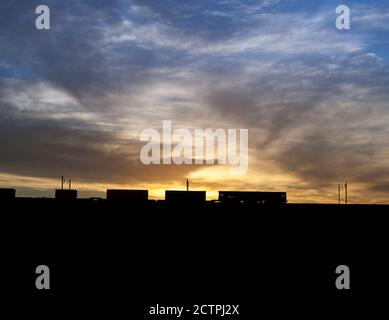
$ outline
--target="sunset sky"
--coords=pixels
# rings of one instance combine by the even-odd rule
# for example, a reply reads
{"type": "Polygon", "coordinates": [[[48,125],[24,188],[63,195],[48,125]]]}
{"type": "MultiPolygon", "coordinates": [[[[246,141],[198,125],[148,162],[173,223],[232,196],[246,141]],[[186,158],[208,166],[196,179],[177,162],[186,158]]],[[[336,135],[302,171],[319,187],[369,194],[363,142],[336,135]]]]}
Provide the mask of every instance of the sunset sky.
{"type": "Polygon", "coordinates": [[[217,190],[286,191],[290,202],[337,202],[337,184],[349,180],[349,200],[353,203],[389,203],[389,1],[249,0],[176,0],[61,0],[1,0],[0,5],[0,187],[16,187],[18,196],[52,196],[54,189],[59,187],[61,175],[71,177],[81,196],[104,196],[106,188],[134,188],[149,189],[152,198],[162,198],[164,189],[185,189],[185,179],[190,178],[192,189],[207,190],[209,199],[217,197],[217,190]],[[146,128],[162,129],[162,120],[171,120],[174,128],[224,128],[249,129],[249,169],[245,176],[228,175],[228,166],[214,165],[143,165],[138,157],[144,143],[139,140],[140,132],[146,128]],[[42,3],[48,5],[51,11],[51,30],[35,29],[35,8],[42,3]],[[351,30],[337,30],[335,9],[342,3],[351,8],[351,30]]]}

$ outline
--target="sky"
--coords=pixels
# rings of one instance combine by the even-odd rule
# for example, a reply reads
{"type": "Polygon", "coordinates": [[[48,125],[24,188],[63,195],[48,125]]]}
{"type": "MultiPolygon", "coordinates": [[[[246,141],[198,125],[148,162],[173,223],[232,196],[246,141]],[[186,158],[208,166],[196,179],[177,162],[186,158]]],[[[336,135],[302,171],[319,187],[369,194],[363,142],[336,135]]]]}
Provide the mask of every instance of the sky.
{"type": "Polygon", "coordinates": [[[0,187],[16,187],[18,196],[52,196],[54,189],[59,187],[61,175],[70,177],[81,196],[104,196],[106,188],[149,189],[151,198],[162,198],[164,189],[184,189],[188,177],[194,190],[207,190],[209,199],[217,197],[217,190],[286,191],[290,202],[337,202],[337,185],[349,180],[349,202],[354,203],[389,203],[389,1],[239,0],[192,1],[184,0],[71,0],[63,1],[5,0],[0,2],[0,187]],[[230,176],[225,165],[144,165],[138,160],[143,143],[138,138],[144,128],[161,128],[163,120],[171,120],[174,128],[232,128],[249,130],[249,168],[246,175],[230,176]],[[35,8],[42,3],[50,7],[51,30],[35,29],[35,8]],[[335,27],[336,7],[342,4],[349,6],[351,13],[351,30],[339,30],[335,27]]]}

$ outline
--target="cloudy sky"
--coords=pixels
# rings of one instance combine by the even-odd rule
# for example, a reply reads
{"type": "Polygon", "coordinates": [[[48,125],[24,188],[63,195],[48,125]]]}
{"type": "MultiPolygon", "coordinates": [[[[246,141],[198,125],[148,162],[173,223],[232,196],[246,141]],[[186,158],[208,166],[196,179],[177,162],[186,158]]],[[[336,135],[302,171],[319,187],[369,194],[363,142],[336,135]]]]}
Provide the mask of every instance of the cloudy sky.
{"type": "Polygon", "coordinates": [[[106,188],[147,188],[153,197],[162,197],[164,188],[185,188],[185,179],[189,176],[194,189],[207,189],[209,198],[215,197],[218,190],[274,190],[287,191],[291,202],[337,202],[337,184],[349,179],[350,202],[389,203],[389,2],[380,0],[346,1],[278,0],[179,0],[68,0],[64,1],[2,0],[0,4],[0,187],[16,187],[19,196],[50,196],[59,184],[61,174],[70,177],[82,196],[103,195],[106,188]],[[143,143],[139,141],[140,132],[146,128],[161,128],[162,120],[171,120],[174,128],[249,128],[249,170],[245,176],[230,176],[226,166],[166,165],[144,166],[138,158],[143,143]],[[42,3],[48,5],[51,11],[51,30],[40,31],[35,28],[35,8],[42,3]],[[340,4],[347,4],[351,10],[351,30],[337,30],[335,8],[340,4]]]}

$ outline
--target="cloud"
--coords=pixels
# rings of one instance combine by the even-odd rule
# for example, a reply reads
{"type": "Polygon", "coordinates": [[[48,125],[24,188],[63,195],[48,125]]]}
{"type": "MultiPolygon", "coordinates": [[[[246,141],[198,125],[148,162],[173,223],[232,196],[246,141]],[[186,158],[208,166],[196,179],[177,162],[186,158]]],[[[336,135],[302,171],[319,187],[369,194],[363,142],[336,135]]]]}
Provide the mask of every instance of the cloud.
{"type": "Polygon", "coordinates": [[[130,140],[122,141],[112,133],[85,127],[84,123],[34,119],[17,115],[17,119],[13,110],[5,115],[3,107],[0,119],[0,144],[2,148],[2,153],[0,159],[0,171],[15,174],[36,177],[54,178],[64,174],[73,177],[79,181],[114,183],[128,183],[152,181],[156,179],[159,181],[172,180],[192,170],[189,166],[177,168],[166,166],[144,166],[138,160],[141,146],[139,142],[130,140]]]}
{"type": "Polygon", "coordinates": [[[186,51],[190,55],[215,55],[224,56],[241,54],[247,52],[254,52],[258,54],[274,54],[285,55],[318,53],[323,54],[329,54],[336,51],[340,54],[354,52],[364,48],[355,35],[350,36],[346,42],[344,36],[336,30],[327,27],[329,17],[325,15],[314,15],[298,13],[294,14],[282,13],[284,14],[263,14],[248,25],[244,25],[239,28],[227,29],[222,36],[211,35],[201,30],[184,28],[179,25],[167,23],[159,20],[146,23],[136,23],[130,19],[126,19],[106,32],[107,43],[133,43],[138,46],[146,49],[161,48],[186,51]]]}

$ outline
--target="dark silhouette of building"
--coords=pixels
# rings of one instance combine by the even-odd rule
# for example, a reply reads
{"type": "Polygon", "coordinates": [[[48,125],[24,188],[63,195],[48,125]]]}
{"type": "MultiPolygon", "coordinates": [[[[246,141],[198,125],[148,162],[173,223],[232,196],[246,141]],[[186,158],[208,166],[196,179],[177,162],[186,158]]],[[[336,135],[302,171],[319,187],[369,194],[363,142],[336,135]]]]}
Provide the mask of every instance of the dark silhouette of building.
{"type": "Polygon", "coordinates": [[[223,191],[219,191],[219,201],[229,204],[234,204],[265,205],[282,205],[287,203],[287,196],[286,192],[255,192],[223,191]]]}
{"type": "Polygon", "coordinates": [[[107,200],[124,201],[147,201],[148,199],[148,190],[133,190],[113,189],[108,189],[106,193],[106,196],[107,200]]]}

